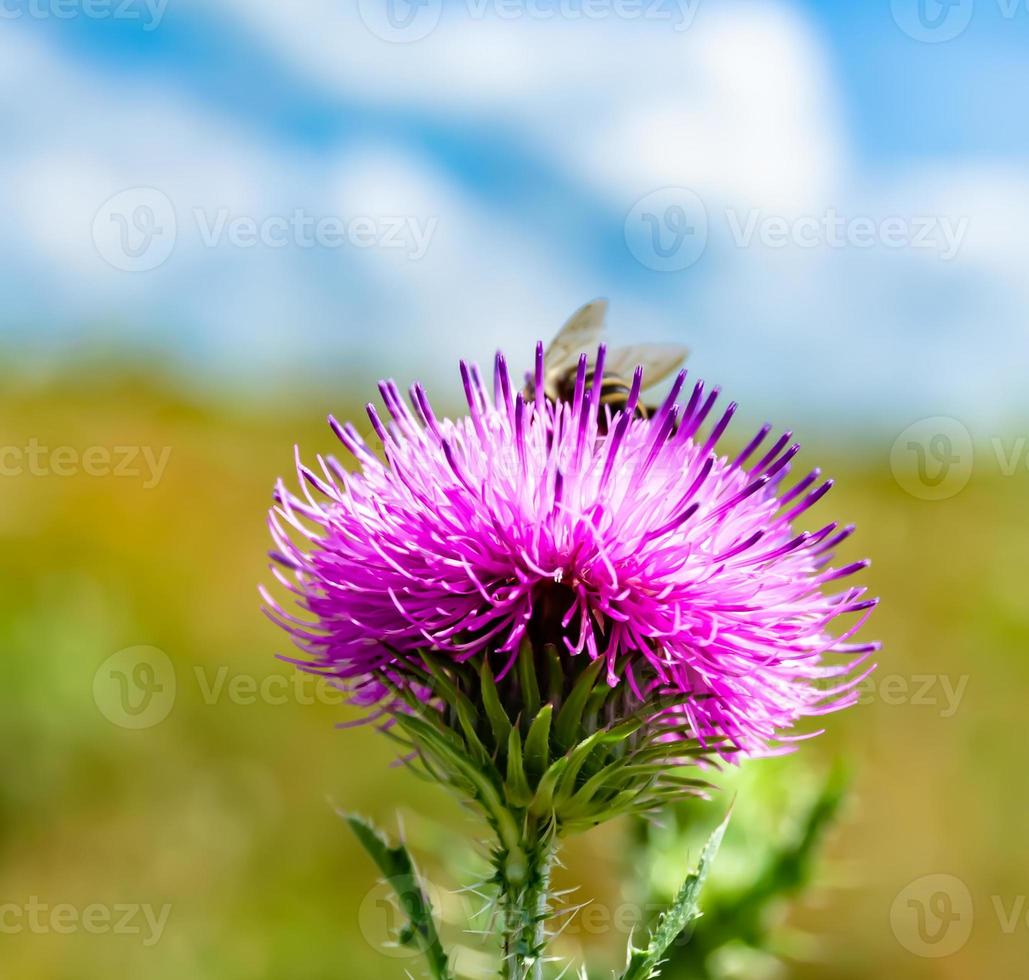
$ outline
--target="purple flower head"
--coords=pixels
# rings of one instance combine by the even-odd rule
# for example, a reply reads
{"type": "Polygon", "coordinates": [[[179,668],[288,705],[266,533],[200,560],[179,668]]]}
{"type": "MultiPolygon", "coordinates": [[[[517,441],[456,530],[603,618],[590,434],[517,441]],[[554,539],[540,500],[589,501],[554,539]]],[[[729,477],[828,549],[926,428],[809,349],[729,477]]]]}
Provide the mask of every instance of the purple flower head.
{"type": "MultiPolygon", "coordinates": [[[[502,354],[497,356],[491,392],[474,366],[460,366],[470,412],[464,418],[437,419],[420,384],[412,387],[409,407],[392,381],[379,384],[389,419],[367,407],[383,456],[374,454],[351,425],[330,424],[359,467],[352,473],[333,458],[318,458],[317,473],[297,462],[303,495],[290,494],[280,482],[270,519],[280,582],[294,594],[305,616],[294,617],[265,594],[268,610],[307,655],[301,665],[337,678],[361,705],[391,704],[390,687],[429,696],[412,665],[421,649],[460,662],[487,660],[498,681],[509,674],[524,644],[556,644],[569,668],[602,659],[608,685],[622,688],[627,703],[642,706],[680,694],[680,723],[699,741],[719,740],[751,754],[783,749],[797,720],[853,704],[876,644],[850,642],[875,605],[862,587],[837,585],[868,562],[829,567],[833,549],[854,530],[831,522],[809,532],[794,525],[831,487],[816,470],[786,486],[797,445],[764,427],[733,459],[715,450],[737,406],[713,414],[718,392],[699,382],[688,391],[682,371],[664,402],[646,418],[639,405],[642,371],[638,368],[623,410],[602,406],[585,357],[580,360],[573,400],[554,403],[544,397],[538,348],[536,394],[526,397],[513,386],[502,354]]],[[[603,347],[594,374],[602,377],[603,347]]]]}

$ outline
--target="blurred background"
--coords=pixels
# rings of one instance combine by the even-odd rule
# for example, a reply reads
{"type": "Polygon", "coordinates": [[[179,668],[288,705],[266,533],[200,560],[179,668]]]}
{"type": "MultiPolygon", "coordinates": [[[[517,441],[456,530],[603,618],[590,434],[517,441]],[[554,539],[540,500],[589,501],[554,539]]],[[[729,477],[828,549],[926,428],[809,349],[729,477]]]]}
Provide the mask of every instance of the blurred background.
{"type": "Polygon", "coordinates": [[[676,340],[692,347],[691,369],[742,403],[730,445],[767,418],[805,444],[801,459],[839,480],[815,517],[859,524],[848,558],[873,557],[867,581],[885,600],[866,631],[886,644],[860,704],[794,756],[720,776],[726,791],[657,832],[615,823],[574,842],[564,875],[600,913],[569,927],[560,948],[608,977],[649,898],[673,887],[734,794],[738,806],[709,901],[758,876],[767,852],[798,838],[844,767],[850,784],[804,894],[761,905],[762,936],[681,968],[727,977],[908,978],[1022,977],[1029,952],[1029,863],[1025,753],[1029,462],[1029,277],[1029,7],[1015,0],[876,0],[863,4],[690,0],[4,0],[0,9],[0,539],[0,978],[401,978],[421,968],[401,951],[380,949],[393,921],[384,890],[334,810],[359,810],[405,834],[431,879],[468,976],[482,975],[484,951],[456,931],[479,860],[466,842],[484,833],[453,801],[394,767],[392,747],[371,730],[335,731],[352,716],[335,695],[276,661],[285,639],[259,615],[256,583],[266,578],[264,512],[297,442],[308,455],[333,447],[325,414],[361,419],[378,377],[425,380],[439,406],[458,410],[457,358],[487,359],[500,346],[519,367],[582,301],[608,296],[612,341],[676,340]]]}

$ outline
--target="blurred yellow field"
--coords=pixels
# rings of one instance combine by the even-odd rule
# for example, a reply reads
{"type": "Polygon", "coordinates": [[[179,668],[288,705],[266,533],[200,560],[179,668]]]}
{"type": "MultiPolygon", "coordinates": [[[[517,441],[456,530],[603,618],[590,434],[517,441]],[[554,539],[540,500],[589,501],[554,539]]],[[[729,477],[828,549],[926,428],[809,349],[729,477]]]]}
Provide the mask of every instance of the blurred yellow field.
{"type": "MultiPolygon", "coordinates": [[[[354,718],[335,692],[274,659],[285,640],[260,614],[256,583],[267,580],[263,523],[275,478],[291,471],[291,444],[299,439],[308,455],[333,449],[324,415],[355,416],[361,392],[229,401],[183,396],[137,372],[99,368],[93,378],[65,374],[0,395],[0,444],[20,451],[1,460],[0,525],[4,557],[0,599],[0,930],[0,974],[20,980],[59,980],[103,976],[238,978],[402,977],[418,969],[402,950],[380,951],[391,915],[371,864],[349,836],[334,809],[359,810],[394,830],[398,800],[410,844],[439,891],[445,915],[481,862],[463,841],[486,833],[443,792],[394,767],[391,743],[366,726],[340,734],[333,725],[354,718]]],[[[799,433],[806,461],[841,479],[818,516],[852,518],[860,528],[846,555],[876,558],[867,579],[884,601],[870,629],[885,645],[860,706],[833,719],[828,733],[785,760],[750,763],[700,815],[695,847],[736,795],[739,816],[712,887],[730,881],[761,841],[782,832],[785,812],[842,756],[854,774],[853,791],[808,899],[788,910],[787,976],[809,978],[1008,976],[1029,954],[1025,899],[1029,860],[1021,835],[1029,805],[1021,731],[1029,671],[1029,535],[1024,518],[1029,473],[1005,476],[991,444],[978,444],[968,486],[945,501],[923,500],[903,490],[890,466],[890,439],[854,433],[846,444],[799,433]],[[918,903],[946,903],[958,922],[957,948],[935,959],[931,925],[917,924],[918,903]]],[[[578,839],[568,850],[562,879],[582,884],[580,896],[609,911],[633,900],[612,884],[633,871],[632,827],[623,820],[578,839]]],[[[614,912],[593,917],[589,946],[617,963],[627,937],[614,912]]],[[[583,926],[560,941],[574,954],[583,926]]],[[[464,936],[468,964],[474,968],[476,940],[464,936]]]]}

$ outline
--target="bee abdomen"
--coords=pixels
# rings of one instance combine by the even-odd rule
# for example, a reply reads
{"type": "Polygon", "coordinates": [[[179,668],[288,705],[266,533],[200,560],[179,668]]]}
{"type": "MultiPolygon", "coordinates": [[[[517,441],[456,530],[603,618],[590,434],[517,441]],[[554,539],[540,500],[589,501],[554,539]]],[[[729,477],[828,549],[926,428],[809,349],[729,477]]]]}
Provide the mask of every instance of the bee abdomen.
{"type": "MultiPolygon", "coordinates": [[[[631,385],[618,376],[605,374],[601,379],[599,404],[601,408],[609,410],[612,415],[625,409],[631,392],[631,385]]],[[[574,399],[575,385],[575,375],[570,372],[558,380],[554,390],[555,400],[571,403],[574,399]]],[[[649,410],[638,400],[633,415],[638,418],[649,418],[649,410]]],[[[587,392],[591,389],[593,382],[593,374],[587,373],[585,380],[587,392]]],[[[607,413],[602,410],[602,415],[607,413]]]]}
{"type": "MultiPolygon", "coordinates": [[[[601,379],[600,396],[600,404],[611,408],[612,412],[624,410],[628,402],[632,386],[619,377],[606,375],[601,379]]],[[[647,418],[649,414],[646,407],[638,400],[634,412],[635,416],[639,418],[647,418]]]]}

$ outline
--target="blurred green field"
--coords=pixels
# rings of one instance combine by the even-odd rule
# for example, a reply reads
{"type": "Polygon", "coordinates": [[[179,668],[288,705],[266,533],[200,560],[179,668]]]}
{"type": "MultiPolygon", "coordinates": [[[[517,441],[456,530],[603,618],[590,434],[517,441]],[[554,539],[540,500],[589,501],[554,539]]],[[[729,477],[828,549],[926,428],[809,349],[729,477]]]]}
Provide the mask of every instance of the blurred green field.
{"type": "MultiPolygon", "coordinates": [[[[162,978],[401,978],[418,963],[378,951],[388,917],[374,871],[333,810],[358,809],[393,829],[402,810],[408,838],[430,875],[445,888],[466,884],[476,860],[461,840],[482,836],[481,827],[441,792],[390,766],[392,747],[369,729],[338,732],[333,724],[351,717],[273,657],[288,648],[279,632],[259,614],[256,583],[266,578],[264,517],[275,477],[289,473],[295,440],[309,453],[333,450],[324,414],[354,415],[362,398],[286,391],[251,399],[247,408],[181,393],[132,371],[99,372],[92,378],[60,376],[0,393],[0,447],[71,446],[76,454],[45,472],[7,472],[0,479],[0,529],[4,555],[0,604],[0,978],[67,980],[117,976],[162,978]],[[159,649],[175,664],[175,700],[166,719],[135,730],[108,720],[115,695],[99,670],[118,651],[142,645],[159,649]],[[170,450],[162,477],[149,488],[142,458],[134,475],[85,473],[86,449],[123,446],[170,450]],[[170,905],[159,939],[140,914],[120,930],[97,912],[92,930],[81,926],[83,909],[170,905]],[[72,906],[56,918],[38,906],[72,906]]],[[[1029,678],[1029,529],[1025,518],[1029,473],[1004,476],[988,448],[981,448],[968,487],[949,500],[928,503],[903,491],[889,472],[890,439],[806,445],[801,459],[839,478],[817,517],[857,521],[860,530],[845,555],[875,559],[867,580],[884,601],[869,631],[886,642],[877,679],[861,707],[829,720],[830,732],[788,759],[753,763],[732,782],[741,814],[718,875],[732,877],[747,850],[779,832],[786,803],[842,756],[856,774],[851,802],[829,845],[819,887],[788,913],[795,955],[781,975],[802,979],[1020,977],[1029,958],[1029,852],[1023,835],[1029,802],[1023,734],[1029,678]],[[965,883],[975,924],[962,947],[937,958],[911,952],[913,902],[931,898],[903,889],[928,874],[950,874],[965,883]]],[[[615,883],[634,872],[630,827],[616,823],[577,840],[567,850],[563,877],[607,909],[630,901],[615,883]]],[[[585,937],[604,955],[617,958],[627,936],[616,922],[585,937]]],[[[703,813],[708,829],[729,805],[726,792],[703,813]]],[[[565,950],[584,938],[572,929],[565,950]]]]}

